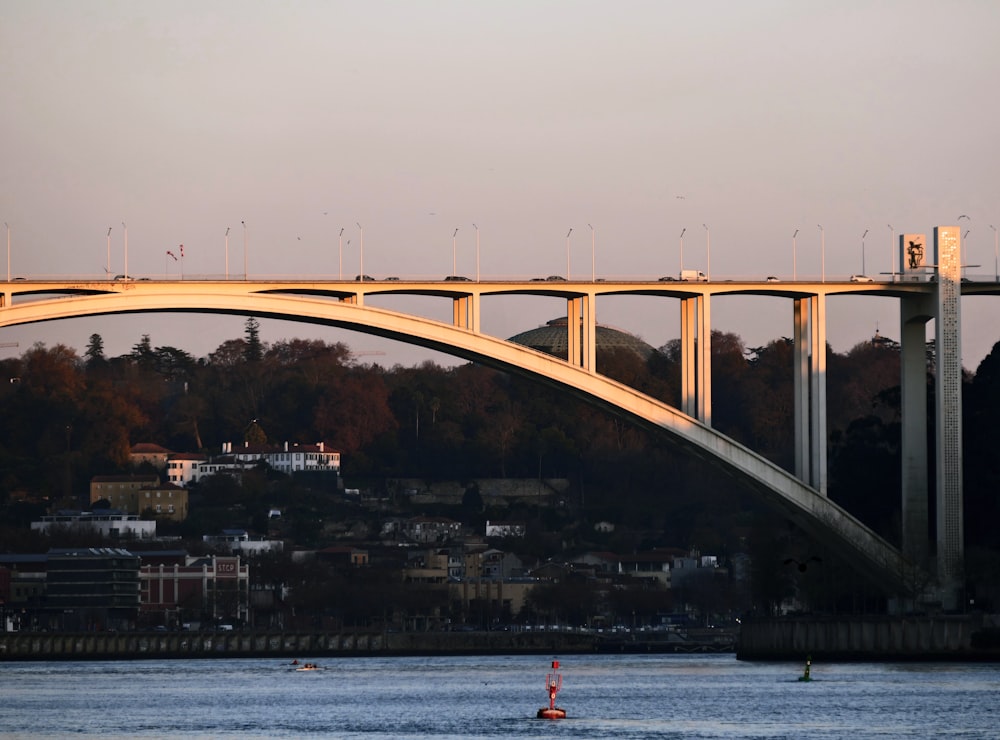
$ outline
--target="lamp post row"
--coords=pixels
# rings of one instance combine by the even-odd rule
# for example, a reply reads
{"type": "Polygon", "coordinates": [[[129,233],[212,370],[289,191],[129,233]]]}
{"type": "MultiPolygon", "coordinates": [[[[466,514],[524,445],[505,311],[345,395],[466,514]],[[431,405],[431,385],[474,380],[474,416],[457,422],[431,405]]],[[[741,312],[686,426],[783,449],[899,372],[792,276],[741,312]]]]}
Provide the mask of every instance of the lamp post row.
{"type": "MultiPolygon", "coordinates": [[[[1000,233],[995,225],[989,224],[994,233],[994,281],[1000,283],[1000,233]]],[[[11,228],[8,222],[4,222],[7,246],[7,282],[11,281],[11,228]]],[[[591,233],[592,281],[596,280],[596,229],[588,222],[591,233]]],[[[338,237],[338,278],[343,281],[343,236],[345,229],[341,227],[338,237]]],[[[795,229],[792,236],[792,278],[797,281],[797,236],[800,229],[795,229]]],[[[480,281],[480,230],[477,224],[472,223],[476,236],[476,282],[480,281]]],[[[242,220],[244,247],[244,280],[248,279],[248,238],[246,221],[242,220]]],[[[128,278],[128,242],[127,223],[123,220],[124,278],[128,278]]],[[[818,225],[821,235],[821,281],[825,283],[825,231],[822,225],[818,225]]],[[[891,224],[887,224],[890,234],[890,274],[895,278],[893,253],[894,249],[895,231],[891,224]]],[[[710,228],[703,222],[703,227],[706,231],[706,252],[707,264],[706,277],[710,280],[710,228]]],[[[231,228],[227,227],[225,233],[225,279],[229,280],[229,235],[231,228]]],[[[866,250],[865,241],[870,229],[865,229],[861,236],[862,275],[866,275],[866,250]]],[[[110,277],[111,238],[112,227],[108,227],[105,272],[110,277]]],[[[566,254],[567,264],[566,277],[570,280],[570,237],[573,230],[572,226],[566,233],[566,254]]],[[[457,274],[457,234],[460,228],[456,227],[453,233],[453,264],[452,275],[457,274]]],[[[679,252],[680,270],[683,271],[684,257],[684,236],[687,228],[682,228],[679,237],[679,252]]],[[[363,226],[356,222],[360,232],[360,275],[363,280],[363,226]]],[[[963,236],[970,234],[968,229],[963,236]]]]}

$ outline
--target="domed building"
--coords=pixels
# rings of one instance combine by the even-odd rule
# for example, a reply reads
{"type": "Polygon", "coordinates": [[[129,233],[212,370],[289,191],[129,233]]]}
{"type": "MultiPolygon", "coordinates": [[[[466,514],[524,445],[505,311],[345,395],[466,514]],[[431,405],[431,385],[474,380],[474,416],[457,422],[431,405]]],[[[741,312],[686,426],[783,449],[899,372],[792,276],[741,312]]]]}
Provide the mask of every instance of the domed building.
{"type": "MultiPolygon", "coordinates": [[[[568,321],[566,316],[549,321],[543,326],[523,332],[509,338],[509,341],[564,359],[568,357],[568,321]]],[[[597,323],[596,328],[596,348],[598,352],[616,349],[626,349],[633,352],[646,361],[655,350],[652,346],[630,333],[597,323]]]]}

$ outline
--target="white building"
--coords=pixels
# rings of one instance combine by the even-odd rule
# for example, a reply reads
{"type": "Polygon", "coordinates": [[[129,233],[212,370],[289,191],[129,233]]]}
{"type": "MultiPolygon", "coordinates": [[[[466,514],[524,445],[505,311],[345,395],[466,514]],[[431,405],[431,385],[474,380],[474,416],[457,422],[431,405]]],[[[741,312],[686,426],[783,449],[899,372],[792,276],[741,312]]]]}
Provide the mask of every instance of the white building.
{"type": "Polygon", "coordinates": [[[226,529],[219,535],[203,535],[203,541],[207,544],[218,547],[223,547],[235,554],[254,555],[269,552],[282,552],[284,543],[280,540],[271,540],[261,537],[251,537],[246,530],[238,529],[226,529]]]}
{"type": "Polygon", "coordinates": [[[32,522],[30,526],[31,530],[49,534],[56,530],[96,531],[109,538],[156,539],[156,520],[141,520],[138,514],[131,514],[111,509],[91,512],[71,511],[61,511],[56,514],[43,516],[41,521],[32,522]]]}
{"type": "Polygon", "coordinates": [[[327,450],[324,441],[313,444],[290,443],[286,441],[282,447],[244,443],[243,447],[235,446],[230,442],[223,444],[222,455],[231,455],[237,461],[251,466],[263,460],[274,470],[288,474],[295,472],[331,472],[340,474],[340,452],[327,450]]]}

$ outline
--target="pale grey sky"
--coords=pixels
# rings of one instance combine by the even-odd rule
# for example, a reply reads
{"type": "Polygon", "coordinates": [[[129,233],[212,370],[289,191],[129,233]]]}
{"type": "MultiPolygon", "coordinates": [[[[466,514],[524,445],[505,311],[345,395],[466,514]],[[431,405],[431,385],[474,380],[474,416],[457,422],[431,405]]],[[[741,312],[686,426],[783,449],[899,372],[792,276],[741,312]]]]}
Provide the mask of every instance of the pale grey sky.
{"type": "MultiPolygon", "coordinates": [[[[645,2],[249,2],[0,0],[0,218],[11,226],[13,275],[104,274],[110,225],[113,274],[123,270],[123,220],[128,224],[129,274],[176,275],[180,267],[165,255],[185,244],[185,274],[223,274],[228,226],[230,273],[243,273],[243,219],[247,222],[249,274],[338,276],[338,233],[344,228],[344,274],[352,278],[359,270],[359,221],[363,226],[366,274],[440,277],[452,272],[452,235],[457,227],[458,273],[475,275],[475,222],[480,228],[483,278],[566,274],[566,231],[572,226],[570,276],[589,277],[593,223],[598,277],[676,274],[683,228],[685,267],[705,269],[709,235],[712,278],[792,274],[792,233],[797,230],[797,275],[819,275],[822,223],[828,277],[862,272],[862,233],[867,274],[889,271],[891,236],[961,222],[970,277],[994,275],[994,225],[1000,226],[999,4],[992,0],[645,2]]],[[[111,355],[127,351],[143,334],[201,356],[242,331],[242,318],[163,316],[76,320],[0,330],[0,341],[68,343],[82,350],[92,332],[101,333],[111,355]]],[[[729,298],[713,301],[713,324],[754,344],[791,333],[791,305],[776,299],[729,298]]],[[[880,330],[898,338],[898,310],[891,299],[844,298],[830,301],[830,342],[840,352],[880,330]]],[[[677,303],[650,299],[607,299],[598,303],[598,320],[635,332],[657,347],[677,335],[677,303]]],[[[543,323],[564,311],[557,301],[497,299],[484,304],[483,330],[505,337],[543,323]]],[[[375,338],[296,324],[265,321],[263,338],[314,336],[387,352],[382,363],[449,359],[375,338]]],[[[964,301],[964,363],[972,370],[1000,337],[1000,299],[977,297],[964,301]]],[[[451,314],[447,304],[413,300],[409,306],[444,320],[451,314]]]]}

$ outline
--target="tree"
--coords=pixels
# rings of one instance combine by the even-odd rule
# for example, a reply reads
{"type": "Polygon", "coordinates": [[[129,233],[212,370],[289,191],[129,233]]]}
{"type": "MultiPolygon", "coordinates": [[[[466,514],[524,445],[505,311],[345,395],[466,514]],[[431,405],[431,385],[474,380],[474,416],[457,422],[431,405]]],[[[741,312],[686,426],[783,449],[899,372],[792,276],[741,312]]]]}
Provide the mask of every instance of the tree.
{"type": "Polygon", "coordinates": [[[86,364],[89,369],[106,364],[106,359],[104,355],[104,346],[102,337],[99,334],[95,333],[89,337],[89,341],[87,349],[85,353],[86,360],[86,364]]]}
{"type": "Polygon", "coordinates": [[[244,359],[248,362],[259,362],[263,357],[263,347],[259,337],[259,323],[255,317],[252,316],[247,318],[245,325],[245,340],[244,359]]]}

